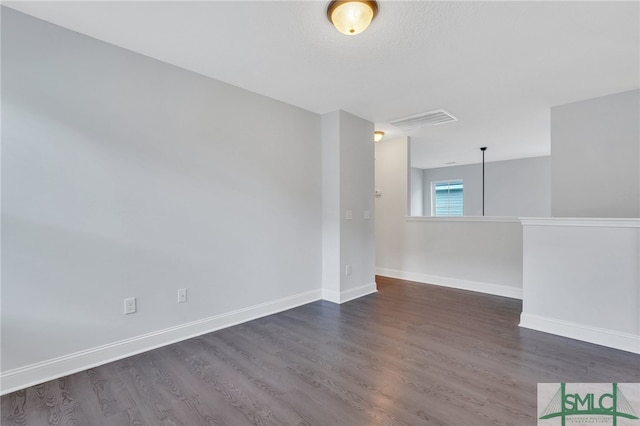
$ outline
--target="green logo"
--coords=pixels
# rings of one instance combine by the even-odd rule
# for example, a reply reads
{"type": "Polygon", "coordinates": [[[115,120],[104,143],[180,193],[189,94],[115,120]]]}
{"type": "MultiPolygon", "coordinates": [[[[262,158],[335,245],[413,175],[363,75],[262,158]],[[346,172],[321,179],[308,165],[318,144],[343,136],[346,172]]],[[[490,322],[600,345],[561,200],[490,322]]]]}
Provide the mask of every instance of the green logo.
{"type": "Polygon", "coordinates": [[[628,400],[620,390],[616,382],[611,384],[611,391],[581,393],[577,392],[571,393],[566,391],[566,383],[561,383],[560,387],[538,419],[543,420],[560,417],[562,426],[565,426],[567,417],[574,416],[606,416],[611,417],[613,426],[616,426],[618,418],[623,418],[635,420],[639,419],[628,400]]]}

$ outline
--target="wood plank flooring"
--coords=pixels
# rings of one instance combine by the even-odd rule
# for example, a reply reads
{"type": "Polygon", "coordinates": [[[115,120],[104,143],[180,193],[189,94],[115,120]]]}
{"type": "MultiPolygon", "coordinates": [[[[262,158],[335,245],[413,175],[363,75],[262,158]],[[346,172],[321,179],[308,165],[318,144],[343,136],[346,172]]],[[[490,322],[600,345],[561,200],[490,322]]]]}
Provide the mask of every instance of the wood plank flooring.
{"type": "Polygon", "coordinates": [[[1,425],[410,425],[536,425],[536,387],[538,382],[640,382],[640,356],[517,327],[522,303],[517,300],[378,277],[378,293],[341,305],[321,301],[152,351],[3,396],[1,400],[1,425]]]}

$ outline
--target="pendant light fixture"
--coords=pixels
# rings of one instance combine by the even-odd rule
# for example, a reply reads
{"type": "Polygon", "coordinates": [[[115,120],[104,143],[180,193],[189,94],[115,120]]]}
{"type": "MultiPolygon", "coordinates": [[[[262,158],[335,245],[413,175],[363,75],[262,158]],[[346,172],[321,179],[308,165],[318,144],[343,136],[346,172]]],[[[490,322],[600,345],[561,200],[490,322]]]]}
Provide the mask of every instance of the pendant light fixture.
{"type": "Polygon", "coordinates": [[[378,6],[376,1],[356,0],[333,0],[328,4],[327,14],[328,18],[336,28],[340,32],[347,35],[355,35],[360,33],[366,29],[377,14],[378,6]]]}
{"type": "Polygon", "coordinates": [[[378,142],[382,140],[385,134],[385,132],[381,131],[375,131],[374,134],[374,142],[378,142]]]}

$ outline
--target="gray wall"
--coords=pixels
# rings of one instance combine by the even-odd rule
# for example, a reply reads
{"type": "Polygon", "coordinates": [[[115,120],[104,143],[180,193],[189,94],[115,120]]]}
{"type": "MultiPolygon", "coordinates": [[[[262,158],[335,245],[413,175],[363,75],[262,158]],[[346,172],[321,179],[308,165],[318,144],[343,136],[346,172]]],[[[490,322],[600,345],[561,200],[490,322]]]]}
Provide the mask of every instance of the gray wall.
{"type": "Polygon", "coordinates": [[[410,178],[409,182],[410,192],[410,216],[421,216],[430,214],[430,210],[425,210],[425,208],[430,208],[430,204],[429,187],[426,193],[425,192],[423,173],[423,169],[411,167],[410,170],[410,178]]]}
{"type": "Polygon", "coordinates": [[[374,170],[374,150],[371,138],[374,131],[374,124],[343,111],[336,111],[322,115],[323,223],[323,298],[338,303],[375,291],[375,252],[374,229],[374,170]],[[347,220],[346,211],[351,211],[351,218],[347,220]],[[351,271],[348,276],[345,272],[348,264],[351,271]]]}
{"type": "Polygon", "coordinates": [[[523,308],[520,325],[526,327],[624,350],[640,354],[640,219],[537,218],[523,221],[523,308]]]}
{"type": "Polygon", "coordinates": [[[640,89],[555,107],[551,108],[551,137],[552,215],[560,217],[640,217],[640,89]]]}
{"type": "Polygon", "coordinates": [[[341,292],[364,286],[371,286],[375,288],[374,190],[374,148],[372,138],[374,131],[374,124],[341,110],[340,115],[340,172],[341,188],[340,192],[341,216],[341,242],[340,246],[341,260],[341,269],[344,273],[346,264],[351,265],[351,274],[347,277],[343,272],[341,283],[341,292]],[[348,210],[352,211],[352,219],[347,220],[345,213],[348,210]],[[364,217],[365,209],[368,213],[368,219],[364,217]]]}
{"type": "Polygon", "coordinates": [[[77,34],[4,8],[2,12],[2,367],[3,371],[255,305],[321,288],[321,179],[320,116],[77,34]],[[138,314],[123,316],[123,298],[138,297],[138,314]],[[188,303],[176,304],[176,288],[188,287],[188,303]]]}
{"type": "MultiPolygon", "coordinates": [[[[493,162],[486,162],[485,167],[485,216],[550,216],[551,212],[550,201],[550,166],[550,156],[493,162]]],[[[482,216],[482,164],[466,165],[423,170],[424,205],[423,209],[424,215],[429,216],[431,212],[431,182],[461,179],[464,183],[464,215],[469,216],[482,216]]]]}

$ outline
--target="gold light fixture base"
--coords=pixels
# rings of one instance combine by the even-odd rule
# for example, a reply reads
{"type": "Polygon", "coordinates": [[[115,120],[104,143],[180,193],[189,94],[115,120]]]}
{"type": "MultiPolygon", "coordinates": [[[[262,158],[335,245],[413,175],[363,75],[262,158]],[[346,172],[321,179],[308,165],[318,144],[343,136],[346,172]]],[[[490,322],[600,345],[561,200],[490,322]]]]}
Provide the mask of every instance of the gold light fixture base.
{"type": "Polygon", "coordinates": [[[377,14],[378,10],[378,3],[374,0],[332,0],[329,4],[327,10],[327,17],[339,32],[348,35],[355,35],[360,33],[366,29],[377,14]]]}
{"type": "Polygon", "coordinates": [[[375,131],[374,134],[374,142],[378,142],[382,140],[385,134],[385,132],[381,131],[375,131]]]}

